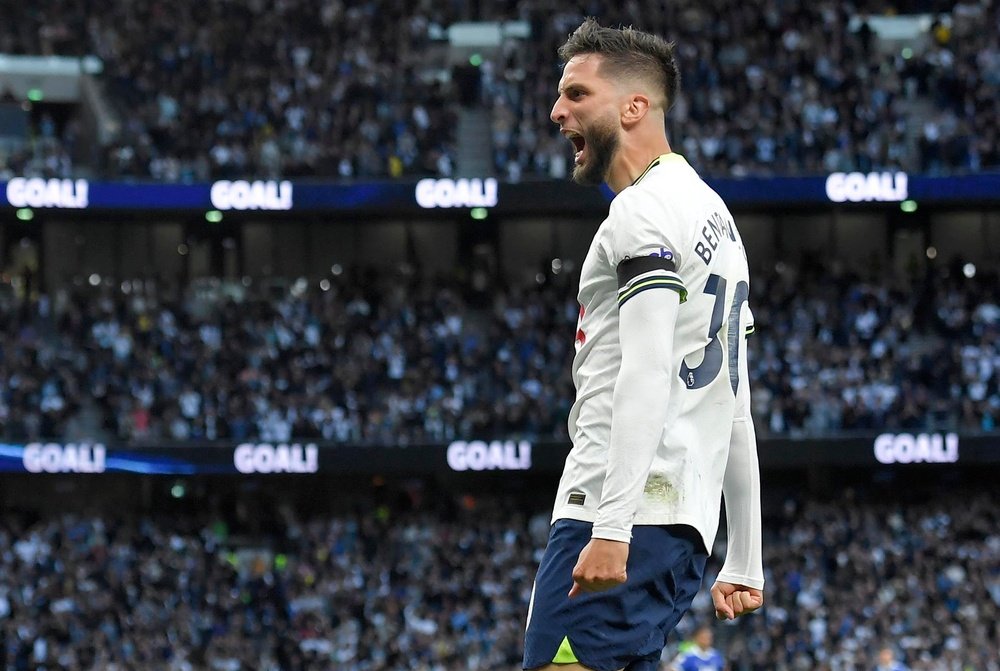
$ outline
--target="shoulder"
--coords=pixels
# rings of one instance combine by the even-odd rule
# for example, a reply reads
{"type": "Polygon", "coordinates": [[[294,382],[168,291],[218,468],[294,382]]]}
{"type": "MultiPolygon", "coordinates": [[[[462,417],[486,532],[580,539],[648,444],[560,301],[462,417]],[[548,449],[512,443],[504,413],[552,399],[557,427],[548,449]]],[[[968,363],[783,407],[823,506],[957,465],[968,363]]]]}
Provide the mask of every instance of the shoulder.
{"type": "Polygon", "coordinates": [[[655,230],[662,229],[671,230],[685,217],[676,198],[669,193],[655,190],[644,182],[627,188],[615,197],[610,206],[608,220],[612,228],[655,230]]]}
{"type": "Polygon", "coordinates": [[[638,192],[647,194],[651,196],[670,199],[675,198],[686,200],[702,192],[710,189],[707,184],[681,155],[675,153],[659,158],[657,164],[653,167],[632,186],[638,192]]]}
{"type": "Polygon", "coordinates": [[[658,210],[664,208],[664,202],[659,198],[655,197],[646,189],[640,188],[640,184],[623,189],[611,202],[609,210],[609,219],[614,223],[631,221],[638,217],[654,217],[658,210]]]}
{"type": "Polygon", "coordinates": [[[611,210],[613,215],[629,217],[648,216],[669,226],[673,222],[681,223],[704,210],[710,203],[714,205],[718,197],[682,156],[675,154],[661,157],[661,163],[654,166],[634,184],[625,189],[612,201],[611,210]]]}

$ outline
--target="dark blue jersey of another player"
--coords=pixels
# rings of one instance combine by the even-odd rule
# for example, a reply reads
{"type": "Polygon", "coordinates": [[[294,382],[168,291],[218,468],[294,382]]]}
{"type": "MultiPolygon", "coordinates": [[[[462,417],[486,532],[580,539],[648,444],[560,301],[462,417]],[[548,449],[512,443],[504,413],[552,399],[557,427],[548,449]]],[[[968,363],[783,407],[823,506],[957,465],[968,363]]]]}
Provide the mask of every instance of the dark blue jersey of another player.
{"type": "Polygon", "coordinates": [[[678,656],[674,663],[673,667],[674,671],[722,671],[725,667],[725,662],[721,654],[713,648],[704,650],[696,646],[678,656]]]}

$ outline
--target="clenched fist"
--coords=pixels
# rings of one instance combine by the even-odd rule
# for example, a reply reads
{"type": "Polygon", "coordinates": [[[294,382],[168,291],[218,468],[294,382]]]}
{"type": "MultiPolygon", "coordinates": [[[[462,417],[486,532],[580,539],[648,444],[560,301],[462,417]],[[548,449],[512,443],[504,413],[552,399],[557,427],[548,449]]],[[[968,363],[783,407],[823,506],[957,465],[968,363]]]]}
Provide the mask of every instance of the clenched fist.
{"type": "Polygon", "coordinates": [[[711,589],[711,593],[717,619],[721,620],[732,619],[752,612],[763,606],[763,594],[761,590],[750,587],[724,582],[716,582],[711,589]]]}
{"type": "Polygon", "coordinates": [[[590,541],[581,552],[572,574],[574,583],[568,594],[570,599],[583,592],[597,592],[606,590],[626,582],[627,578],[626,567],[629,551],[629,543],[595,538],[590,541]]]}

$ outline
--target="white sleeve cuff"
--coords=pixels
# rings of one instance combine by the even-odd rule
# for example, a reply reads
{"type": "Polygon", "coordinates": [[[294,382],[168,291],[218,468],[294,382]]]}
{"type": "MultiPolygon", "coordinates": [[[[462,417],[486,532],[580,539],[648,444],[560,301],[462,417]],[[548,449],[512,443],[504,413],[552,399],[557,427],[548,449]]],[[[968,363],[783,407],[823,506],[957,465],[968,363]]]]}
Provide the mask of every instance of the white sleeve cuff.
{"type": "Polygon", "coordinates": [[[762,590],[764,587],[764,580],[746,575],[742,575],[728,572],[724,570],[718,574],[716,581],[720,582],[724,582],[738,585],[742,585],[753,588],[762,590]]]}
{"type": "Polygon", "coordinates": [[[592,532],[592,538],[630,543],[631,539],[631,524],[628,524],[628,530],[623,531],[621,528],[609,527],[603,527],[594,526],[592,532]]]}

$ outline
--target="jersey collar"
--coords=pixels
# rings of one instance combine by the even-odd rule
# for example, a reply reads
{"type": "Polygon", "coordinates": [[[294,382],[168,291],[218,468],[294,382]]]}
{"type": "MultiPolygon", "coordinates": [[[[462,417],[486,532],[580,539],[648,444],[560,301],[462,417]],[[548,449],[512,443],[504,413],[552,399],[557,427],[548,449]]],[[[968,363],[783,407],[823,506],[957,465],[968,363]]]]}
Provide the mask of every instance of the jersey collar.
{"type": "Polygon", "coordinates": [[[632,184],[633,186],[639,183],[652,169],[661,164],[680,161],[686,163],[686,161],[682,155],[675,152],[666,154],[662,154],[655,158],[643,172],[636,178],[632,184]]]}

